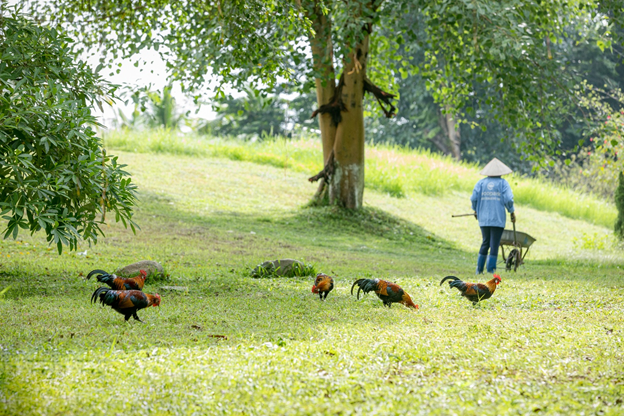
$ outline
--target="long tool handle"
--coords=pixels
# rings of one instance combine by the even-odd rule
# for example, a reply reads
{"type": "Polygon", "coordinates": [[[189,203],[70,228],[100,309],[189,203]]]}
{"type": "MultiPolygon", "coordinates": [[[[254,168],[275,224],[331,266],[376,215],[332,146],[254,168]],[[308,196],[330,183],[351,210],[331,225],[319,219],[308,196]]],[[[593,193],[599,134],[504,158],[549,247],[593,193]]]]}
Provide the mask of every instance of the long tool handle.
{"type": "Polygon", "coordinates": [[[514,236],[514,246],[517,246],[516,229],[516,227],[515,222],[512,222],[513,226],[514,236]]]}
{"type": "Polygon", "coordinates": [[[459,217],[470,216],[474,216],[477,214],[473,213],[469,213],[465,214],[453,214],[452,217],[459,217]]]}

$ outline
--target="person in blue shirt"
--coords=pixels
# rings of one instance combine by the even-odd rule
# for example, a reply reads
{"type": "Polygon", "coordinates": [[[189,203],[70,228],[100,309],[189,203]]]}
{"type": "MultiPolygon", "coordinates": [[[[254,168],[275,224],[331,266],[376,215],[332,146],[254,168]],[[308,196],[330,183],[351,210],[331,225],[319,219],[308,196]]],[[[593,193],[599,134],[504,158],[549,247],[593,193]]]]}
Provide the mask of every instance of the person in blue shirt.
{"type": "Polygon", "coordinates": [[[512,170],[499,160],[494,157],[479,174],[487,176],[476,184],[471,197],[472,207],[482,232],[482,244],[480,248],[477,263],[476,274],[482,274],[485,266],[488,273],[493,273],[496,269],[497,257],[501,238],[506,222],[506,209],[511,215],[511,221],[515,223],[516,219],[512,191],[508,182],[500,176],[512,173],[512,170]]]}

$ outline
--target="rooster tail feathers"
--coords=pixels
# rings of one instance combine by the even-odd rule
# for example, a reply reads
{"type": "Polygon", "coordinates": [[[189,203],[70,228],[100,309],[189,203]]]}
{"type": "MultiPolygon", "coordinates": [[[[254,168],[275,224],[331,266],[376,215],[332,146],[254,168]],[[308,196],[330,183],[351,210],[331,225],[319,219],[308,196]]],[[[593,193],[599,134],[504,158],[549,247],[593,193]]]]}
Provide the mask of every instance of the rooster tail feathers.
{"type": "Polygon", "coordinates": [[[355,286],[359,284],[359,282],[360,282],[365,279],[360,279],[356,280],[353,284],[351,288],[351,292],[350,290],[351,295],[353,295],[353,290],[355,286]]]}
{"type": "Polygon", "coordinates": [[[353,284],[351,288],[351,295],[353,295],[353,290],[356,285],[358,285],[357,296],[358,301],[359,299],[359,297],[362,290],[362,286],[364,285],[367,280],[371,280],[369,279],[357,279],[353,284]]]}
{"type": "Polygon", "coordinates": [[[86,279],[90,279],[90,277],[97,274],[98,275],[109,275],[109,273],[103,270],[97,269],[96,270],[92,270],[87,276],[86,279]]]}
{"type": "Polygon", "coordinates": [[[96,289],[92,295],[91,299],[91,303],[97,303],[98,299],[96,298],[100,297],[99,301],[103,304],[104,304],[104,300],[103,299],[105,294],[109,292],[112,289],[101,287],[97,289],[96,289]]]}
{"type": "Polygon", "coordinates": [[[353,288],[357,285],[358,285],[357,298],[359,301],[359,296],[361,291],[364,291],[364,293],[367,293],[376,289],[379,281],[376,279],[357,279],[353,284],[351,289],[351,293],[353,296],[353,288]]]}
{"type": "MultiPolygon", "coordinates": [[[[443,278],[440,283],[440,287],[445,281],[449,280],[456,281],[461,280],[458,277],[454,276],[447,276],[443,278]]],[[[449,282],[449,286],[451,286],[450,283],[452,282],[449,282]]]]}

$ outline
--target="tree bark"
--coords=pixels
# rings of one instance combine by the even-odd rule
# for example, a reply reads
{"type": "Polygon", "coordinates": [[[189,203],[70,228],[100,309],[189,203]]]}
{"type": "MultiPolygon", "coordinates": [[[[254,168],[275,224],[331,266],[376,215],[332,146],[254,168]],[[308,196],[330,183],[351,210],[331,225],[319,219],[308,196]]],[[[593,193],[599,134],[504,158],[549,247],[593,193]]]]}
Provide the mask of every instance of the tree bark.
{"type": "MultiPolygon", "coordinates": [[[[330,103],[334,97],[336,91],[335,72],[333,64],[333,45],[331,37],[331,21],[327,16],[323,14],[318,0],[311,2],[307,2],[305,10],[308,18],[312,21],[312,26],[315,32],[314,36],[309,38],[310,43],[313,56],[313,66],[316,74],[315,81],[317,99],[317,103],[319,108],[330,103]]],[[[336,130],[336,124],[333,122],[331,113],[321,113],[319,117],[319,126],[321,133],[321,137],[323,148],[323,159],[325,165],[327,163],[331,152],[334,146],[336,130]]]]}
{"type": "Polygon", "coordinates": [[[357,45],[354,52],[343,60],[343,71],[344,83],[341,89],[341,99],[345,109],[342,113],[342,119],[336,130],[336,139],[334,147],[335,172],[329,183],[329,193],[330,203],[337,204],[350,209],[358,209],[362,207],[364,186],[365,168],[365,142],[363,108],[364,84],[366,77],[366,64],[368,52],[368,44],[369,36],[367,33],[362,42],[357,45]]]}
{"type": "Polygon", "coordinates": [[[460,131],[455,121],[455,117],[450,112],[446,112],[438,108],[439,124],[443,131],[443,134],[437,135],[433,138],[431,140],[436,147],[445,154],[451,156],[456,160],[461,160],[461,152],[460,148],[461,142],[460,131]]]}

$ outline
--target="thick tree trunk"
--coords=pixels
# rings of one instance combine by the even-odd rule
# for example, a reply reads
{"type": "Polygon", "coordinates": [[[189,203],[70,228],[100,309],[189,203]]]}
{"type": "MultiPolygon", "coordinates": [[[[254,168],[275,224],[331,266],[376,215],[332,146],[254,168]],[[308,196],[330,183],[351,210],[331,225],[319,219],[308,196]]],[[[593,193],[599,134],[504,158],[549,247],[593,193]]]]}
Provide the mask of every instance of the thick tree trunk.
{"type": "MultiPolygon", "coordinates": [[[[394,96],[383,91],[374,85],[366,76],[366,70],[371,24],[367,24],[362,27],[364,37],[350,53],[343,57],[343,72],[336,86],[333,64],[333,47],[331,41],[331,20],[322,14],[319,0],[310,0],[304,3],[303,9],[312,22],[315,33],[310,39],[316,78],[316,85],[318,108],[312,116],[320,115],[319,121],[323,145],[324,169],[316,175],[310,178],[310,182],[321,181],[315,197],[317,203],[322,203],[327,195],[329,203],[352,209],[361,209],[363,200],[365,163],[364,156],[364,127],[363,98],[366,91],[373,94],[377,99],[387,117],[393,117],[395,109],[390,101],[394,96]]],[[[378,7],[380,2],[373,1],[368,5],[369,9],[378,7]]]]}
{"type": "Polygon", "coordinates": [[[364,186],[365,165],[364,148],[365,144],[363,110],[364,84],[366,77],[366,60],[368,52],[368,34],[361,44],[357,45],[355,52],[350,57],[350,61],[344,61],[344,84],[341,89],[341,99],[346,109],[342,112],[342,120],[336,131],[336,141],[334,146],[335,158],[335,172],[329,184],[329,191],[330,203],[337,204],[350,209],[358,209],[362,207],[364,186]]]}

